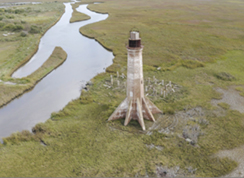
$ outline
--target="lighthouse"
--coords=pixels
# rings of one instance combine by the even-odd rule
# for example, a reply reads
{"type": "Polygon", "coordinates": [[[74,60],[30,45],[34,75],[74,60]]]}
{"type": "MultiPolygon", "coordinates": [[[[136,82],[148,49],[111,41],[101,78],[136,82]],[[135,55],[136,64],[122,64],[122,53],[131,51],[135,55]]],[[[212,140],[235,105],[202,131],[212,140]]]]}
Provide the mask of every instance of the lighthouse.
{"type": "Polygon", "coordinates": [[[145,129],[144,118],[148,120],[155,121],[153,114],[162,113],[149,99],[144,96],[144,90],[143,69],[143,65],[142,55],[143,47],[141,44],[141,39],[138,32],[132,31],[130,34],[129,43],[127,47],[127,95],[125,99],[118,107],[109,118],[108,121],[117,120],[115,119],[126,118],[124,123],[125,127],[132,119],[138,121],[141,126],[144,131],[145,129]]]}

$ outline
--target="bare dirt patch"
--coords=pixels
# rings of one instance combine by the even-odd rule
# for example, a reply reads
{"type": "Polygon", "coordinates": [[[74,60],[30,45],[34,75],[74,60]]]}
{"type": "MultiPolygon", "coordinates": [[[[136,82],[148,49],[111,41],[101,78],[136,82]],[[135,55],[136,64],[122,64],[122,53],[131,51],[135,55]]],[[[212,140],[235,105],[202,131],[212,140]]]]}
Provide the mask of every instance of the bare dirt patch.
{"type": "Polygon", "coordinates": [[[152,135],[154,130],[167,135],[177,135],[184,140],[194,146],[199,146],[197,145],[198,139],[198,137],[204,135],[204,134],[201,129],[201,125],[207,125],[210,123],[209,122],[206,118],[206,114],[209,114],[201,107],[194,107],[196,108],[187,109],[178,112],[173,115],[159,115],[154,123],[151,123],[150,127],[148,127],[147,135],[152,135]]]}
{"type": "Polygon", "coordinates": [[[175,177],[182,176],[185,174],[180,173],[181,171],[180,172],[180,167],[178,166],[171,168],[163,167],[159,166],[161,167],[157,167],[156,172],[157,177],[175,177]]]}
{"type": "Polygon", "coordinates": [[[235,170],[228,174],[223,177],[244,177],[244,144],[243,146],[236,148],[235,148],[231,150],[224,150],[217,153],[217,156],[221,158],[226,157],[227,157],[234,160],[239,164],[237,168],[235,170]]]}
{"type": "Polygon", "coordinates": [[[159,115],[154,123],[152,123],[148,130],[148,132],[149,136],[153,129],[154,130],[158,130],[158,132],[168,134],[176,131],[177,130],[181,130],[187,123],[187,121],[192,120],[190,121],[197,122],[198,122],[206,117],[205,112],[201,107],[196,107],[187,110],[186,108],[184,111],[180,111],[176,113],[173,115],[159,115]]]}
{"type": "Polygon", "coordinates": [[[156,176],[159,177],[192,177],[194,176],[196,171],[197,171],[197,168],[195,168],[195,169],[190,166],[185,168],[187,169],[185,170],[182,169],[178,166],[177,166],[169,168],[166,166],[157,166],[156,171],[156,176]]]}
{"type": "Polygon", "coordinates": [[[216,106],[219,104],[217,103],[223,103],[223,102],[228,104],[229,106],[230,104],[230,109],[240,111],[238,112],[244,113],[244,97],[240,96],[239,92],[237,91],[232,87],[231,87],[226,90],[221,88],[214,89],[216,90],[216,91],[221,93],[222,95],[222,99],[219,100],[215,99],[212,100],[211,103],[216,106]]]}

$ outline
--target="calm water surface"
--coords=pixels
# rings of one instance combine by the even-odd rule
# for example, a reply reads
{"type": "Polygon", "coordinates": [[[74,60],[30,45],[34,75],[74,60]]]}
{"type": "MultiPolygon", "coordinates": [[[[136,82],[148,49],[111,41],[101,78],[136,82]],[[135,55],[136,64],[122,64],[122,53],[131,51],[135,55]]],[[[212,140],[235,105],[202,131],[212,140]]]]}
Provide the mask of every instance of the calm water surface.
{"type": "Polygon", "coordinates": [[[70,24],[69,22],[72,12],[72,8],[70,3],[65,3],[65,12],[59,22],[49,30],[47,32],[42,38],[40,42],[38,51],[29,62],[14,73],[12,77],[21,78],[29,75],[41,66],[48,58],[56,46],[60,46],[65,50],[68,55],[67,59],[62,65],[47,76],[36,85],[34,89],[18,98],[13,101],[4,107],[0,109],[0,138],[7,136],[16,131],[29,130],[38,123],[46,121],[50,116],[52,112],[56,112],[62,109],[70,101],[79,97],[81,92],[81,87],[98,73],[103,72],[105,68],[112,64],[113,54],[105,49],[98,43],[95,40],[84,37],[79,32],[79,28],[85,25],[107,19],[108,15],[92,12],[87,9],[87,5],[81,5],[77,10],[90,16],[90,20],[70,24]]]}

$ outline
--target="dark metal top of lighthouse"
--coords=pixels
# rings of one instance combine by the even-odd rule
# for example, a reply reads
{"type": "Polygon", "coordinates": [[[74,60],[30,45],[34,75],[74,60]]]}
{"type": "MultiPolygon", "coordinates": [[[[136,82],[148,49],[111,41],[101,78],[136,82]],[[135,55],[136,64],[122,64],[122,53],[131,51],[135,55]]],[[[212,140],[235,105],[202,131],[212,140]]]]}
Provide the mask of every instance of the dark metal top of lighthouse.
{"type": "Polygon", "coordinates": [[[139,32],[132,31],[131,33],[130,31],[129,46],[127,47],[132,48],[140,48],[141,46],[141,38],[139,36],[139,32]]]}

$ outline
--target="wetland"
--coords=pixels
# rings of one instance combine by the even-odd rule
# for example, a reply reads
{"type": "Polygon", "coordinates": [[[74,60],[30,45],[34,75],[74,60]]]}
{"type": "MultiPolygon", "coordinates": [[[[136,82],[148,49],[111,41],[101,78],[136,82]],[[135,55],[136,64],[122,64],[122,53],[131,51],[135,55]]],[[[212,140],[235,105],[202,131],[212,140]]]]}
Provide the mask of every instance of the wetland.
{"type": "MultiPolygon", "coordinates": [[[[159,0],[145,1],[127,0],[123,1],[103,0],[99,5],[90,0],[75,3],[75,7],[84,7],[85,3],[90,4],[86,7],[91,11],[110,14],[106,20],[86,25],[79,29],[81,37],[93,38],[105,47],[112,50],[114,55],[113,63],[90,80],[93,85],[88,85],[86,90],[82,90],[78,97],[69,103],[60,111],[53,113],[47,121],[39,123],[32,128],[32,133],[28,130],[14,133],[7,137],[3,138],[3,142],[0,146],[0,176],[5,177],[21,176],[60,177],[68,176],[77,177],[130,177],[157,176],[161,177],[167,175],[183,177],[215,177],[227,175],[244,175],[241,167],[242,161],[235,156],[241,153],[244,143],[244,115],[241,108],[243,95],[244,87],[243,71],[244,67],[244,45],[243,40],[244,32],[243,13],[244,5],[242,1],[217,0],[211,1],[197,1],[159,0]],[[110,83],[110,76],[117,77],[117,72],[126,74],[126,62],[127,58],[125,45],[130,29],[136,29],[140,31],[144,48],[143,57],[144,83],[148,85],[148,78],[155,78],[159,81],[171,82],[177,89],[163,98],[159,89],[157,95],[152,94],[152,90],[148,90],[148,96],[165,114],[155,115],[156,123],[145,121],[147,131],[143,132],[137,122],[133,120],[127,127],[123,126],[124,119],[108,122],[108,118],[126,95],[124,83],[127,79],[121,76],[117,79],[121,85],[110,83]]],[[[16,58],[11,58],[11,63],[1,68],[1,88],[6,87],[4,82],[12,82],[20,85],[10,85],[19,89],[24,84],[28,84],[28,77],[20,79],[11,77],[12,72],[23,65],[24,58],[30,54],[24,47],[25,55],[22,54],[21,61],[16,62],[16,58]]],[[[1,53],[6,55],[0,59],[4,62],[8,61],[7,53],[17,43],[12,40],[16,34],[7,37],[10,42],[8,46],[3,44],[1,53]]],[[[69,54],[67,60],[52,73],[59,70],[68,62],[69,54]]],[[[33,52],[39,43],[35,43],[32,48],[33,52]]],[[[160,87],[159,82],[153,82],[155,86],[160,87]]],[[[42,81],[53,74],[49,73],[42,81]]],[[[57,2],[56,7],[63,4],[57,2]]],[[[5,90],[3,94],[12,92],[5,90]]],[[[103,57],[99,54],[96,58],[103,57]]],[[[81,19],[87,17],[82,15],[81,19]]],[[[43,62],[36,66],[41,66],[43,62]]]]}
{"type": "Polygon", "coordinates": [[[72,24],[69,22],[72,12],[72,8],[70,3],[65,3],[66,8],[64,14],[58,22],[46,32],[40,40],[38,50],[28,62],[13,73],[12,78],[21,78],[26,77],[33,78],[33,75],[39,75],[37,74],[33,74],[46,60],[51,54],[53,50],[56,46],[60,46],[67,54],[67,60],[62,65],[42,79],[32,90],[0,109],[1,121],[0,135],[3,137],[7,136],[16,131],[29,130],[39,122],[43,122],[49,118],[53,112],[56,112],[63,108],[68,102],[79,97],[83,86],[94,76],[98,73],[103,72],[105,68],[112,63],[113,55],[105,49],[98,43],[96,41],[83,36],[79,32],[79,28],[85,25],[106,19],[108,15],[99,14],[87,10],[86,5],[82,5],[77,8],[78,11],[85,13],[92,18],[88,21],[77,22],[72,24]]]}

